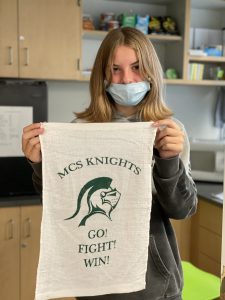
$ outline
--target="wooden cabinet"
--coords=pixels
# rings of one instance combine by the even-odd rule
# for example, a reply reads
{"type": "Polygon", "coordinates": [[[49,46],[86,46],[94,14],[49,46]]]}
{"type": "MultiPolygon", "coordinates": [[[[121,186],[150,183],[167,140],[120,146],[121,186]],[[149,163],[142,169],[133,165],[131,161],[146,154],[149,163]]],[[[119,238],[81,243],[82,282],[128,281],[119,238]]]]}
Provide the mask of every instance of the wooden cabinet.
{"type": "Polygon", "coordinates": [[[190,218],[185,220],[171,220],[171,222],[175,231],[182,260],[189,261],[199,268],[220,277],[221,265],[221,255],[222,233],[222,211],[223,209],[221,205],[207,200],[203,198],[199,197],[198,208],[196,214],[190,218]]]}
{"type": "Polygon", "coordinates": [[[191,234],[192,222],[192,217],[187,219],[181,220],[171,220],[171,223],[173,227],[176,234],[177,243],[179,248],[180,255],[182,260],[189,261],[191,260],[191,246],[190,248],[192,238],[191,234]]]}
{"type": "Polygon", "coordinates": [[[20,284],[21,282],[20,291],[21,289],[20,298],[22,300],[27,300],[34,299],[34,294],[36,283],[36,275],[38,263],[39,256],[40,240],[40,229],[42,210],[42,206],[25,206],[21,207],[20,216],[20,262],[21,267],[20,272],[20,284]]]}
{"type": "MultiPolygon", "coordinates": [[[[42,211],[42,205],[30,205],[29,206],[13,207],[8,207],[0,208],[0,299],[9,300],[33,300],[35,295],[36,277],[39,256],[40,242],[40,230],[42,211]]],[[[61,298],[57,300],[75,300],[74,296],[73,298],[61,298]]]]}
{"type": "Polygon", "coordinates": [[[19,279],[20,275],[20,209],[16,207],[17,208],[0,208],[0,299],[9,300],[19,300],[20,294],[20,283],[19,279]]]}
{"type": "Polygon", "coordinates": [[[81,23],[80,10],[77,1],[71,0],[32,0],[19,0],[19,56],[20,60],[19,75],[22,78],[62,79],[77,79],[79,76],[80,42],[80,29],[81,23]]]}
{"type": "Polygon", "coordinates": [[[191,243],[191,261],[198,267],[204,270],[214,274],[220,277],[221,265],[221,255],[222,233],[222,206],[212,202],[207,201],[202,198],[199,198],[199,201],[197,213],[193,216],[192,220],[191,243]]]}
{"type": "Polygon", "coordinates": [[[18,21],[17,14],[17,0],[9,0],[11,1],[4,0],[0,0],[0,77],[18,77],[19,72],[18,71],[18,55],[17,22],[18,21]]]}
{"type": "Polygon", "coordinates": [[[81,21],[79,1],[69,0],[35,0],[31,1],[27,0],[0,0],[0,26],[0,46],[4,55],[0,56],[0,77],[14,77],[40,79],[63,79],[67,80],[74,79],[78,79],[80,74],[79,70],[80,52],[81,21]]]}
{"type": "Polygon", "coordinates": [[[36,279],[36,275],[39,253],[40,233],[40,229],[42,209],[41,205],[30,205],[32,206],[12,207],[0,208],[0,299],[9,300],[30,300],[34,298],[36,279]]]}

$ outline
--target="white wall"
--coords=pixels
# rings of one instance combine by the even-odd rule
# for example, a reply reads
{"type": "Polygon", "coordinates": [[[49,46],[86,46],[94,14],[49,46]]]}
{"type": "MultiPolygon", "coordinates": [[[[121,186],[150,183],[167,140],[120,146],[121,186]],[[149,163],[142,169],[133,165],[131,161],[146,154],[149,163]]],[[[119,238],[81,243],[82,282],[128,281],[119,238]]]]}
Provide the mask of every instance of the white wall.
{"type": "MultiPolygon", "coordinates": [[[[214,87],[180,86],[169,85],[171,86],[167,86],[166,93],[167,103],[173,110],[176,118],[183,122],[190,137],[196,138],[213,139],[219,138],[219,130],[213,126],[213,121],[216,99],[217,88],[214,87]]],[[[48,98],[49,102],[48,109],[48,120],[52,122],[70,122],[74,117],[73,112],[84,110],[89,104],[90,99],[89,94],[89,88],[88,83],[84,82],[80,83],[71,81],[47,81],[48,89],[48,98]]]]}
{"type": "Polygon", "coordinates": [[[48,91],[48,122],[70,122],[74,117],[73,112],[79,112],[84,110],[88,106],[90,101],[89,92],[89,88],[88,83],[84,82],[83,83],[79,83],[71,81],[47,81],[48,91]]]}
{"type": "Polygon", "coordinates": [[[217,88],[204,86],[205,87],[197,86],[167,86],[167,103],[173,110],[175,115],[179,120],[183,122],[185,126],[188,133],[189,137],[195,138],[208,139],[215,139],[219,138],[219,132],[218,128],[214,127],[214,114],[216,102],[217,92],[217,88]]]}

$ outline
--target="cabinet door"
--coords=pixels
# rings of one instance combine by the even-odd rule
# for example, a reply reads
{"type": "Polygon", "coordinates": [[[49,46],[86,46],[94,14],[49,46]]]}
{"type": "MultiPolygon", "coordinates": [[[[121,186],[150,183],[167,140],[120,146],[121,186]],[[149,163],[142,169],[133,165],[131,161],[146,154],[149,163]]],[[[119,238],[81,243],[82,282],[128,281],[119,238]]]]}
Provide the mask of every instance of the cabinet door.
{"type": "Polygon", "coordinates": [[[190,261],[190,257],[191,239],[191,226],[192,218],[188,218],[184,220],[171,220],[171,222],[175,232],[178,246],[180,253],[181,259],[183,260],[190,261]]]}
{"type": "Polygon", "coordinates": [[[19,52],[20,61],[19,70],[19,76],[23,78],[58,79],[78,79],[80,75],[79,70],[81,26],[81,15],[79,1],[68,0],[19,0],[19,37],[20,41],[19,52]]]}
{"type": "Polygon", "coordinates": [[[19,208],[0,208],[0,299],[9,300],[19,300],[20,295],[19,278],[19,269],[20,265],[19,252],[19,224],[20,212],[19,208]]]}
{"type": "Polygon", "coordinates": [[[21,293],[20,300],[29,300],[34,299],[35,290],[36,284],[36,275],[38,263],[39,256],[40,240],[40,230],[42,210],[42,206],[36,205],[38,206],[27,206],[21,207],[21,268],[20,274],[21,278],[21,293]]]}
{"type": "Polygon", "coordinates": [[[194,265],[205,271],[209,272],[217,276],[220,276],[221,266],[221,254],[222,232],[222,206],[212,202],[208,201],[203,198],[199,197],[198,209],[196,214],[193,216],[192,231],[191,259],[194,265]]]}
{"type": "Polygon", "coordinates": [[[0,0],[0,77],[18,77],[18,53],[17,32],[17,0],[0,0]]]}

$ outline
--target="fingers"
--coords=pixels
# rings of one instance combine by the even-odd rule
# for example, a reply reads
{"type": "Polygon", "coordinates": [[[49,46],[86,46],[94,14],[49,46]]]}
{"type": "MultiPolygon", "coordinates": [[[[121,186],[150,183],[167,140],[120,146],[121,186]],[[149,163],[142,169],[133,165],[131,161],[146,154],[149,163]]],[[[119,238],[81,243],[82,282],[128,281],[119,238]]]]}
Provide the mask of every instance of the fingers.
{"type": "Polygon", "coordinates": [[[177,136],[173,137],[169,136],[164,136],[166,137],[161,138],[158,140],[156,140],[157,148],[158,148],[162,150],[172,150],[180,152],[183,150],[183,143],[184,141],[183,136],[177,136]]]}
{"type": "Polygon", "coordinates": [[[177,124],[176,122],[175,122],[171,119],[165,119],[163,120],[159,120],[153,123],[153,126],[157,127],[160,131],[161,131],[166,128],[175,129],[180,130],[180,128],[177,124]]]}
{"type": "Polygon", "coordinates": [[[184,138],[184,134],[180,127],[171,119],[167,119],[163,120],[160,120],[154,123],[154,126],[157,127],[157,132],[155,142],[155,146],[158,150],[161,157],[168,158],[173,157],[177,155],[183,151],[184,138]]]}
{"type": "Polygon", "coordinates": [[[178,142],[181,141],[182,143],[184,135],[182,130],[180,129],[181,128],[177,129],[166,127],[165,128],[161,130],[159,129],[157,130],[156,139],[157,142],[160,142],[160,140],[165,139],[164,142],[171,142],[172,138],[174,138],[174,142],[178,142]]]}
{"type": "Polygon", "coordinates": [[[22,149],[24,153],[27,158],[34,162],[40,162],[41,160],[41,149],[39,135],[43,133],[44,129],[42,128],[41,127],[41,123],[35,123],[24,127],[23,131],[22,140],[22,149]]]}
{"type": "Polygon", "coordinates": [[[26,145],[27,142],[31,139],[37,136],[42,133],[43,133],[43,128],[39,127],[42,125],[39,123],[36,123],[29,125],[23,128],[23,132],[22,139],[23,143],[26,145]]]}

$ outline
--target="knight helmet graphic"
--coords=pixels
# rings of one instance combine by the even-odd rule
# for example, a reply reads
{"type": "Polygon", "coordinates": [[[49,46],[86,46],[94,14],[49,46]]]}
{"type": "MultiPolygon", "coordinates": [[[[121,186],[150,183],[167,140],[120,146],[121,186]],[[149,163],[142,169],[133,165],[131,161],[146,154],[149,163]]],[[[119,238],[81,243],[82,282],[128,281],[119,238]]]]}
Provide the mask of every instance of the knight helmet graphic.
{"type": "Polygon", "coordinates": [[[79,225],[80,226],[85,226],[86,220],[95,214],[103,214],[111,220],[111,212],[115,209],[120,198],[120,192],[118,192],[116,188],[111,188],[112,179],[108,177],[100,177],[92,180],[86,183],[82,188],[78,196],[77,203],[77,207],[75,212],[72,216],[65,219],[66,220],[72,219],[77,216],[80,210],[82,200],[87,191],[87,197],[88,213],[84,216],[79,225]]]}

